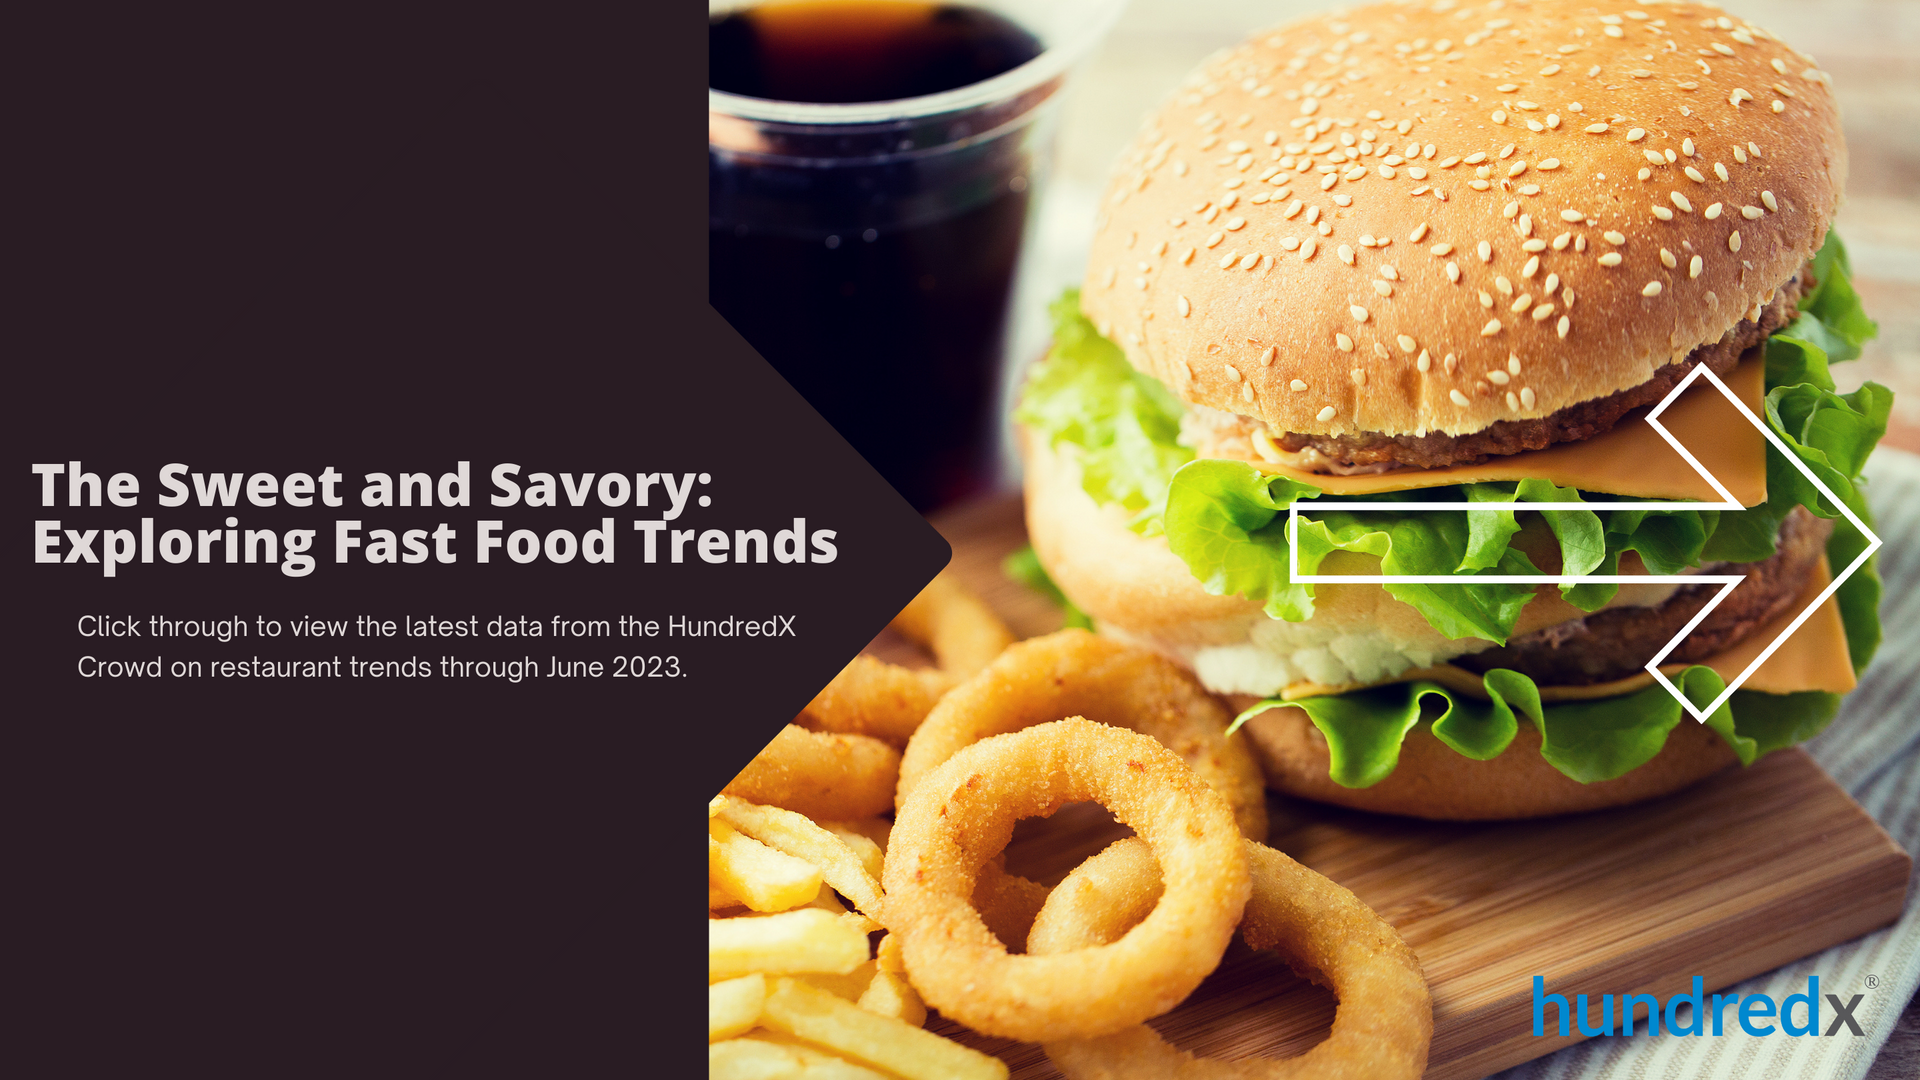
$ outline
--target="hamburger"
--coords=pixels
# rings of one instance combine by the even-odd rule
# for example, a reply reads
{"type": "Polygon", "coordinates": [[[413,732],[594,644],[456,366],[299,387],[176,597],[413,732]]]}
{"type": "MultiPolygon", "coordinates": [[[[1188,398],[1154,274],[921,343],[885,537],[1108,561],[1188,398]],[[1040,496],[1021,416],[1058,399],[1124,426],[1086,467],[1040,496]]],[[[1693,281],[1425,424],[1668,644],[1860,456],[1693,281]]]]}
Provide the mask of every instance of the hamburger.
{"type": "Polygon", "coordinates": [[[1857,569],[1704,725],[1643,669],[1720,590],[1682,582],[1517,584],[1476,581],[1489,575],[1742,575],[1743,581],[1681,640],[1659,670],[1704,709],[1869,542],[1716,387],[1699,377],[1659,419],[1700,463],[1695,470],[1645,419],[1696,367],[1705,366],[1864,523],[1861,471],[1889,416],[1891,393],[1875,383],[1840,395],[1828,370],[1873,335],[1831,226],[1848,160],[1827,73],[1766,31],[1706,5],[1606,6],[1525,0],[1501,5],[1379,4],[1274,29],[1209,59],[1142,127],[1101,203],[1084,284],[1056,304],[1054,344],[1030,372],[1020,398],[1029,532],[1041,567],[1102,632],[1150,646],[1189,665],[1212,691],[1234,698],[1273,788],[1346,806],[1433,818],[1504,819],[1606,807],[1661,795],[1820,732],[1880,640],[1873,564],[1857,569]],[[1446,575],[1447,583],[1310,584],[1288,576],[1288,507],[1298,507],[1301,574],[1446,575]],[[1691,509],[1726,492],[1745,510],[1691,509]],[[1591,503],[1591,509],[1528,511],[1528,502],[1591,503]],[[1458,504],[1458,510],[1398,510],[1407,501],[1458,504]]]}

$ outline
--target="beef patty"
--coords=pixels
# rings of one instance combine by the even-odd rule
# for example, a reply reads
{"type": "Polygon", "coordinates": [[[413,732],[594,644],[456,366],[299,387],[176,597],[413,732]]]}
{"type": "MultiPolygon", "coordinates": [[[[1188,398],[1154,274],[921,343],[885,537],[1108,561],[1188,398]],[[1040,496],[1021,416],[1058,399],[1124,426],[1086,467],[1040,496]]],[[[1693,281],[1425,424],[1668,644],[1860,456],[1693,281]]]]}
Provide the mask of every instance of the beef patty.
{"type": "MultiPolygon", "coordinates": [[[[1638,673],[1721,588],[1717,584],[1683,587],[1658,606],[1612,608],[1509,640],[1507,645],[1455,658],[1452,664],[1479,673],[1500,667],[1519,671],[1542,685],[1587,685],[1618,680],[1638,673]]],[[[1722,652],[1792,606],[1800,594],[1832,531],[1832,523],[1798,506],[1781,523],[1775,555],[1759,562],[1726,564],[1702,570],[1714,573],[1745,573],[1746,579],[1666,658],[1668,663],[1695,663],[1722,652]]]]}
{"type": "MultiPolygon", "coordinates": [[[[1274,443],[1290,454],[1312,449],[1335,466],[1331,471],[1367,470],[1368,466],[1432,468],[1483,462],[1489,458],[1544,448],[1552,444],[1585,440],[1608,431],[1632,410],[1658,402],[1698,364],[1704,363],[1717,375],[1725,375],[1736,366],[1745,351],[1764,342],[1767,337],[1796,317],[1798,298],[1813,285],[1810,269],[1804,269],[1780,288],[1757,319],[1743,320],[1718,341],[1695,348],[1684,360],[1658,368],[1649,381],[1608,396],[1575,404],[1538,419],[1498,421],[1482,431],[1460,436],[1432,433],[1422,436],[1362,432],[1341,436],[1286,433],[1274,437],[1274,443]]],[[[1248,431],[1234,433],[1242,446],[1256,421],[1247,421],[1248,431]]]]}

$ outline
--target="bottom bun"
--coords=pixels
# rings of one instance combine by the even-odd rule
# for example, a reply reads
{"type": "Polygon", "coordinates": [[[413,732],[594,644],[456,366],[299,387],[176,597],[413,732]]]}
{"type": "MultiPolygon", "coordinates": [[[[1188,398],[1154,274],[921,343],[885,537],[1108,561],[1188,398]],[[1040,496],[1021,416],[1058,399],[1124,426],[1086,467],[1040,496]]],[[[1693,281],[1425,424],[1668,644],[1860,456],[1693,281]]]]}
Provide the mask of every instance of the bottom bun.
{"type": "MultiPolygon", "coordinates": [[[[1651,761],[1613,780],[1583,784],[1560,773],[1540,755],[1541,737],[1531,725],[1523,724],[1505,752],[1488,761],[1474,761],[1443,744],[1424,724],[1407,733],[1397,767],[1387,778],[1368,788],[1345,788],[1329,778],[1330,758],[1325,738],[1300,708],[1274,708],[1248,720],[1244,727],[1271,788],[1292,795],[1356,809],[1439,820],[1490,820],[1527,818],[1608,808],[1659,797],[1689,786],[1738,762],[1734,753],[1716,731],[1685,719],[1671,731],[1664,747],[1651,761]]],[[[1229,701],[1237,711],[1250,706],[1258,699],[1235,694],[1229,701]]]]}

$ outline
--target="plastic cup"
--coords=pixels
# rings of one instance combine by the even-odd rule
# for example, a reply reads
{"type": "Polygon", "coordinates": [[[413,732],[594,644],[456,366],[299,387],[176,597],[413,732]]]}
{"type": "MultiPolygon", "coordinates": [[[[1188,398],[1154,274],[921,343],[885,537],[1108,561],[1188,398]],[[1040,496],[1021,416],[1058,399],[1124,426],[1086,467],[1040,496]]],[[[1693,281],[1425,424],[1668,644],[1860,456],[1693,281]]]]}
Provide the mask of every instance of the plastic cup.
{"type": "MultiPolygon", "coordinates": [[[[709,297],[716,309],[913,504],[924,511],[975,494],[993,483],[1000,374],[1013,286],[1025,231],[1050,165],[1062,88],[1070,69],[1114,23],[1125,0],[990,0],[972,5],[1005,15],[1037,37],[1045,50],[1032,60],[993,78],[942,93],[893,101],[835,104],[772,101],[709,90],[709,297]]],[[[709,4],[714,14],[749,5],[709,4]]]]}

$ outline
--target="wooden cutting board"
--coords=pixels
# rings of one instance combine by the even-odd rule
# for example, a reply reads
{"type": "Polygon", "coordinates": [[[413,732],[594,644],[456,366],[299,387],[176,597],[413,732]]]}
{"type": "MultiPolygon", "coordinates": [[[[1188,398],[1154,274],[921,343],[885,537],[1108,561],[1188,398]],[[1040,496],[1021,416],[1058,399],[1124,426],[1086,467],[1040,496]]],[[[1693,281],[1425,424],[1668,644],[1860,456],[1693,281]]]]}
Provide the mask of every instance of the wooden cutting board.
{"type": "MultiPolygon", "coordinates": [[[[1550,993],[1686,992],[1695,974],[1713,991],[1888,924],[1901,912],[1911,866],[1909,856],[1803,752],[1792,749],[1657,802],[1601,813],[1514,823],[1446,824],[1379,816],[1272,795],[1270,844],[1351,889],[1392,923],[1418,954],[1433,990],[1435,1028],[1427,1077],[1439,1080],[1484,1076],[1579,1040],[1531,1036],[1531,979],[1543,975],[1550,993]]],[[[1295,976],[1275,956],[1251,952],[1236,942],[1219,968],[1186,1003],[1153,1023],[1176,1046],[1203,1055],[1229,1058],[1296,1055],[1325,1038],[1336,1006],[1332,995],[1295,976]]],[[[935,520],[955,548],[954,570],[1026,636],[1057,629],[1060,613],[1044,600],[1001,576],[999,561],[1026,542],[1017,498],[971,504],[935,520]]],[[[1021,823],[1008,850],[1008,868],[1050,884],[1124,831],[1097,807],[1076,805],[1047,820],[1021,823]]],[[[981,1036],[936,1016],[930,1029],[1001,1055],[1020,1080],[1059,1076],[1038,1046],[981,1036]]],[[[911,647],[885,634],[868,650],[893,660],[915,662],[911,647]]]]}

